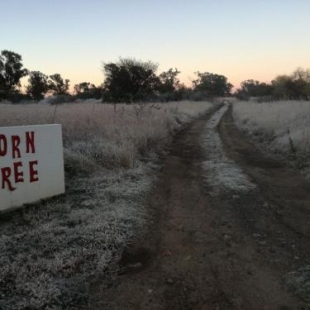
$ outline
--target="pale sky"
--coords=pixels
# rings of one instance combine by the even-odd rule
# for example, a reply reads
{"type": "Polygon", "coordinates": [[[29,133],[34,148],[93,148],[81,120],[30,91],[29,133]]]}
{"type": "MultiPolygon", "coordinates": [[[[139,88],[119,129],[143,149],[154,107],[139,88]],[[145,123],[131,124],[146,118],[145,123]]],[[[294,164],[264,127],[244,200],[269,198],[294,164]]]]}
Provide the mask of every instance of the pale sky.
{"type": "Polygon", "coordinates": [[[78,83],[86,81],[99,85],[103,82],[102,63],[116,61],[121,57],[132,57],[145,61],[150,60],[159,64],[158,73],[176,67],[181,73],[179,77],[188,86],[195,77],[194,71],[207,72],[225,75],[233,85],[238,86],[243,80],[254,79],[264,82],[270,82],[277,74],[289,74],[298,67],[310,68],[310,17],[310,0],[165,0],[0,0],[0,50],[8,49],[22,55],[24,65],[27,69],[40,71],[48,75],[58,73],[71,81],[71,87],[78,83]]]}

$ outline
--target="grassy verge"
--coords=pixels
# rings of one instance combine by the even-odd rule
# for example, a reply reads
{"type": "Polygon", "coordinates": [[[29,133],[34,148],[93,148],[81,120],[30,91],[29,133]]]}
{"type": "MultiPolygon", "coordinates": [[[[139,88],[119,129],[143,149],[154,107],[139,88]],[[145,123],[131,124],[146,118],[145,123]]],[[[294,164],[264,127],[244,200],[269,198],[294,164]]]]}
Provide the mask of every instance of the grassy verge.
{"type": "Polygon", "coordinates": [[[0,126],[55,123],[62,123],[63,131],[66,177],[67,190],[65,195],[23,209],[1,217],[0,224],[0,309],[64,309],[87,300],[89,280],[105,275],[105,271],[130,240],[139,232],[148,218],[148,211],[144,203],[144,198],[152,185],[156,168],[157,154],[169,144],[175,132],[191,120],[210,108],[212,104],[186,102],[161,105],[156,104],[138,105],[106,105],[89,103],[85,104],[50,106],[20,106],[4,105],[0,106],[0,126]]]}
{"type": "Polygon", "coordinates": [[[234,104],[233,114],[237,125],[256,143],[260,146],[263,151],[272,153],[285,158],[289,160],[302,169],[308,179],[310,179],[310,129],[309,125],[310,119],[310,103],[306,101],[283,101],[281,102],[260,103],[250,102],[238,102],[234,104]]]}

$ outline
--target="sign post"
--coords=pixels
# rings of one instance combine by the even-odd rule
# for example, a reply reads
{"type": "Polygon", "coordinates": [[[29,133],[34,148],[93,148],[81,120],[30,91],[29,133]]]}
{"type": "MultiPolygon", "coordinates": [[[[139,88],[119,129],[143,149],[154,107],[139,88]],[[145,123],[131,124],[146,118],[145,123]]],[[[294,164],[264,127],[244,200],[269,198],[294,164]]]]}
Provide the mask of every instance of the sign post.
{"type": "Polygon", "coordinates": [[[14,127],[0,127],[0,211],[2,211],[21,206],[27,203],[32,203],[44,198],[51,197],[65,192],[63,152],[61,125],[56,125],[51,125],[26,126],[14,127]]]}

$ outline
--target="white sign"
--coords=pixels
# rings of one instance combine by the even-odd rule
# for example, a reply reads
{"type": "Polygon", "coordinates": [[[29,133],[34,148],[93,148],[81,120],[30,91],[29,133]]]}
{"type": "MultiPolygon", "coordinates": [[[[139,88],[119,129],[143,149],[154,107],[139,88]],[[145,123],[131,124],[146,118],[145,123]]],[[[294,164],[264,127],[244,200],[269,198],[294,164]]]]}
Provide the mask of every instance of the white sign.
{"type": "Polygon", "coordinates": [[[35,202],[41,199],[64,193],[65,189],[62,137],[61,125],[40,125],[38,126],[4,127],[0,127],[0,211],[7,210],[11,208],[21,206],[26,203],[30,203],[35,202]]]}

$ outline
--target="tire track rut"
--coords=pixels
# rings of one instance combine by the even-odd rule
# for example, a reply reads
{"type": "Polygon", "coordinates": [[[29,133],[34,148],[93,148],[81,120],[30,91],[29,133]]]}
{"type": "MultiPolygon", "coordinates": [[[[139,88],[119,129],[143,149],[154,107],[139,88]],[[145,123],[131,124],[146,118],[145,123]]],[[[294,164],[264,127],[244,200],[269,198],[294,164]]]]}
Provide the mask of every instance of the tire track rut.
{"type": "MultiPolygon", "coordinates": [[[[282,190],[280,184],[274,196],[274,191],[269,189],[272,179],[265,183],[261,176],[267,174],[271,177],[284,167],[282,163],[267,161],[245,138],[233,125],[230,109],[224,116],[218,128],[226,153],[230,160],[238,163],[240,167],[258,187],[247,192],[215,188],[210,178],[206,183],[204,165],[210,158],[202,143],[206,133],[206,125],[217,111],[213,110],[203,117],[197,120],[177,137],[159,175],[158,180],[148,198],[147,202],[153,217],[144,235],[133,242],[124,253],[121,260],[122,272],[117,279],[109,288],[105,287],[104,281],[94,286],[90,303],[85,309],[165,309],[169,310],[208,309],[306,309],[306,303],[291,292],[283,279],[288,272],[308,263],[309,252],[308,232],[307,228],[297,222],[292,227],[307,236],[302,236],[287,228],[283,223],[292,224],[286,217],[290,204],[280,209],[278,199],[282,190]],[[258,164],[252,169],[253,162],[258,164]]],[[[304,217],[308,212],[306,202],[310,201],[305,193],[301,191],[298,199],[302,202],[298,210],[305,210],[304,217]]],[[[298,216],[292,218],[297,221],[301,215],[298,216]]],[[[305,191],[308,184],[304,184],[305,191]]]]}

